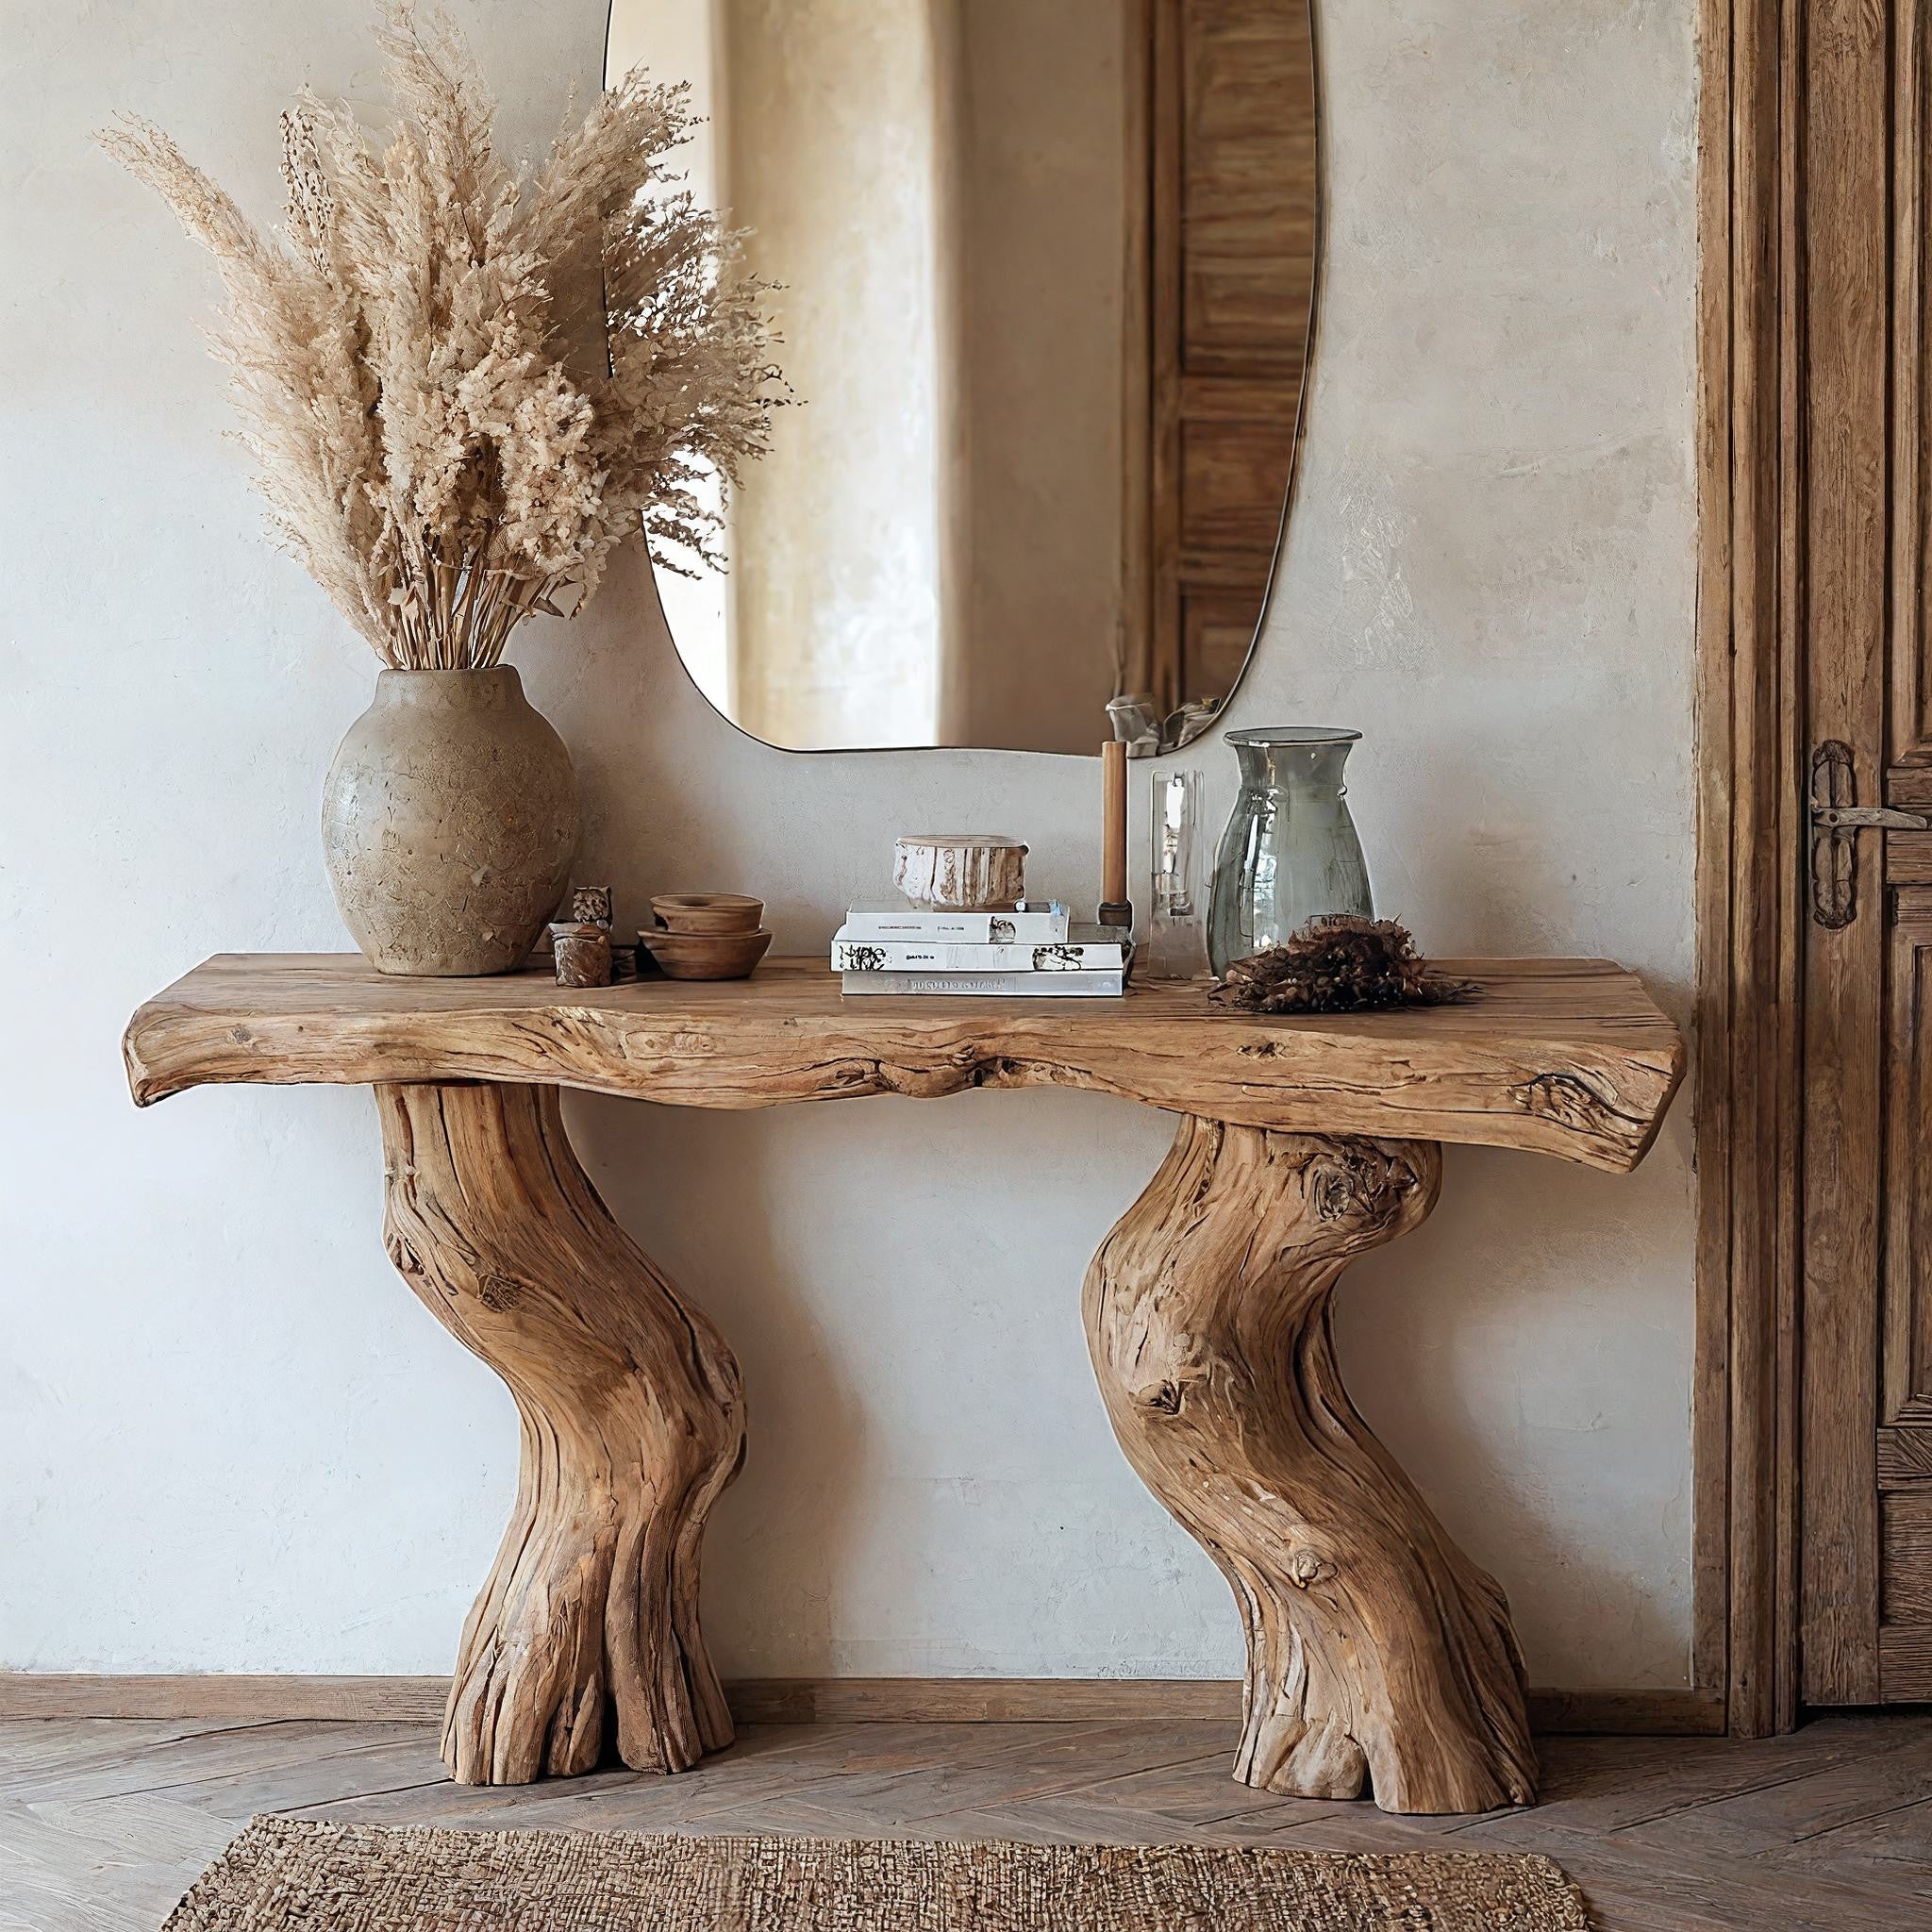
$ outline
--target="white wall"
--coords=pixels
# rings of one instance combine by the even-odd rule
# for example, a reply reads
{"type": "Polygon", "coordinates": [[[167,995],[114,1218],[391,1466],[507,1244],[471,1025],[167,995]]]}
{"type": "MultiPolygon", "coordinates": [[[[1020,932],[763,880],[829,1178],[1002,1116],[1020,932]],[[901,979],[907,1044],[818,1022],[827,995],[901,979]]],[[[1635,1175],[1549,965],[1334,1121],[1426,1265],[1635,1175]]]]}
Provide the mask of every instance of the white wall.
{"type": "MultiPolygon", "coordinates": [[[[205,1090],[137,1116],[123,1090],[116,1035],[132,1006],[211,949],[341,945],[317,851],[318,786],[374,667],[304,577],[264,545],[196,332],[212,279],[150,201],[87,146],[87,130],[121,105],[152,112],[262,210],[275,203],[275,111],[297,83],[371,95],[360,0],[160,0],[75,10],[8,1],[0,72],[7,434],[0,509],[0,881],[6,1097],[0,1116],[0,1665],[45,1669],[427,1672],[443,1668],[513,1492],[509,1399],[408,1296],[382,1257],[375,1121],[360,1091],[205,1090]]],[[[1690,978],[1692,0],[1391,0],[1324,9],[1333,224],[1309,431],[1282,594],[1232,724],[1313,718],[1365,729],[1350,775],[1382,903],[1438,950],[1614,953],[1682,1015],[1690,978]]],[[[1083,1355],[1076,1289],[1090,1249],[1155,1168],[1169,1130],[1155,1113],[1080,1094],[986,1093],[731,1117],[584,1099],[571,1108],[588,1160],[629,1225],[723,1324],[747,1368],[752,1460],[715,1515],[706,1615],[727,1673],[1232,1674],[1240,1647],[1223,1584],[1114,1452],[1083,1355]]],[[[1362,1405],[1474,1554],[1507,1582],[1536,1680],[1561,1685],[1681,1683],[1688,1653],[1692,1195],[1684,1109],[1628,1179],[1498,1153],[1451,1154],[1444,1203],[1428,1227],[1362,1264],[1342,1290],[1341,1350],[1362,1405]]],[[[525,675],[577,752],[591,808],[589,862],[636,908],[649,890],[744,886],[769,897],[782,947],[816,950],[846,898],[878,892],[894,830],[993,817],[1032,839],[1039,886],[1092,895],[1096,767],[1074,759],[946,753],[784,756],[749,743],[707,710],[676,668],[634,563],[583,623],[524,640],[525,675]]],[[[522,134],[546,134],[567,81],[596,84],[603,6],[463,0],[522,134]]],[[[1224,809],[1231,758],[1211,741],[1197,750],[1224,809]]]]}
{"type": "MultiPolygon", "coordinates": [[[[672,165],[678,180],[705,208],[728,209],[720,124],[719,58],[724,0],[616,0],[611,6],[608,59],[601,75],[610,80],[641,65],[658,81],[686,83],[695,125],[672,165]]],[[[683,663],[701,691],[727,714],[731,708],[730,632],[738,578],[730,574],[705,572],[691,576],[666,573],[659,583],[662,607],[676,637],[683,663]]],[[[721,481],[712,471],[691,485],[703,500],[716,504],[721,481]]]]}

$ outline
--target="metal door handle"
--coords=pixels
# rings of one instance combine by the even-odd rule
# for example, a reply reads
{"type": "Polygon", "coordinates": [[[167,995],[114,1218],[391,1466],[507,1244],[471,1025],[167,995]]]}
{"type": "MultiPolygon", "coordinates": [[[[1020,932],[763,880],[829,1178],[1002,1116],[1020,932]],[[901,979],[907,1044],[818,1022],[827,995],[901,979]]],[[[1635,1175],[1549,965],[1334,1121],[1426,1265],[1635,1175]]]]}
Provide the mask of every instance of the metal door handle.
{"type": "Polygon", "coordinates": [[[1889,808],[1862,807],[1821,807],[1814,805],[1809,815],[1813,829],[1844,830],[1853,831],[1865,828],[1932,831],[1932,819],[1923,814],[1889,808]]]}
{"type": "Polygon", "coordinates": [[[1840,740],[1820,743],[1812,754],[1807,799],[1812,918],[1817,924],[1835,931],[1849,925],[1857,914],[1856,834],[1862,829],[1932,832],[1932,817],[1912,810],[1856,805],[1856,771],[1852,747],[1840,740]]]}

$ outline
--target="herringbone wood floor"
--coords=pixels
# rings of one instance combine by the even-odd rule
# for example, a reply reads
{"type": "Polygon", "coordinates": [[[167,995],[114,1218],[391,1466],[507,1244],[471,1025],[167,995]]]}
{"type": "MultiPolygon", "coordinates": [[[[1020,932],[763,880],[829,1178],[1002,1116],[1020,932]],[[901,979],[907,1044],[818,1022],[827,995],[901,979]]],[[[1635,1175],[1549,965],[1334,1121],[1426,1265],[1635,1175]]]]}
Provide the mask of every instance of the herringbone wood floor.
{"type": "Polygon", "coordinates": [[[180,1891],[251,1814],[265,1812],[491,1829],[512,1826],[1283,1845],[1338,1849],[1520,1849],[1548,1853],[1583,1887],[1603,1932],[1927,1932],[1932,1926],[1932,1717],[1898,1715],[1822,1719],[1790,1738],[1742,1744],[1722,1740],[1556,1737],[1543,1740],[1544,1800],[1535,1810],[1468,1819],[1391,1819],[1368,1806],[1272,1798],[1229,1780],[1229,1727],[1206,1722],[985,1724],[840,1724],[751,1728],[730,1753],[683,1778],[646,1777],[620,1771],[533,1787],[478,1791],[447,1782],[429,1728],[416,1724],[284,1723],[222,1726],[189,1723],[26,1720],[0,1724],[0,1932],[153,1932],[180,1891]]]}

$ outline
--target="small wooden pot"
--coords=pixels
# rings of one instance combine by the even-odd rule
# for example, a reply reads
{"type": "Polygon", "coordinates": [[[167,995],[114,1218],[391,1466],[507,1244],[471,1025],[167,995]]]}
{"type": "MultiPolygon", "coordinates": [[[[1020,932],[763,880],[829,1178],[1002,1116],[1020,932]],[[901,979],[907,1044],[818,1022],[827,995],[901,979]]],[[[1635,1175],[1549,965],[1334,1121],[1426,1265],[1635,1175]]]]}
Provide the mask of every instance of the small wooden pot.
{"type": "Polygon", "coordinates": [[[760,929],[753,932],[698,933],[641,930],[640,941],[664,975],[688,980],[727,980],[748,977],[773,942],[771,931],[760,929]]]}
{"type": "Polygon", "coordinates": [[[654,894],[650,905],[659,924],[671,933],[708,935],[747,935],[758,931],[764,908],[762,900],[739,893],[654,894]]]}

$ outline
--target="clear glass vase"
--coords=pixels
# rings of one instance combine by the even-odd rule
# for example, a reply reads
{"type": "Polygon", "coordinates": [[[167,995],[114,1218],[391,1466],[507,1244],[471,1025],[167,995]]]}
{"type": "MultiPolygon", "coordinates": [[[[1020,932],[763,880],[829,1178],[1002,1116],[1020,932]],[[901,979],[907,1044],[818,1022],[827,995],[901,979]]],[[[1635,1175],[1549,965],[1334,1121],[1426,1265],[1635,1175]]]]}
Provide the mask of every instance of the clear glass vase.
{"type": "Polygon", "coordinates": [[[1218,849],[1210,902],[1208,950],[1212,971],[1223,975],[1231,962],[1280,943],[1318,916],[1343,914],[1373,917],[1371,883],[1341,781],[1344,762],[1359,733],[1307,725],[1231,731],[1224,735],[1241,763],[1241,790],[1218,849]]]}

